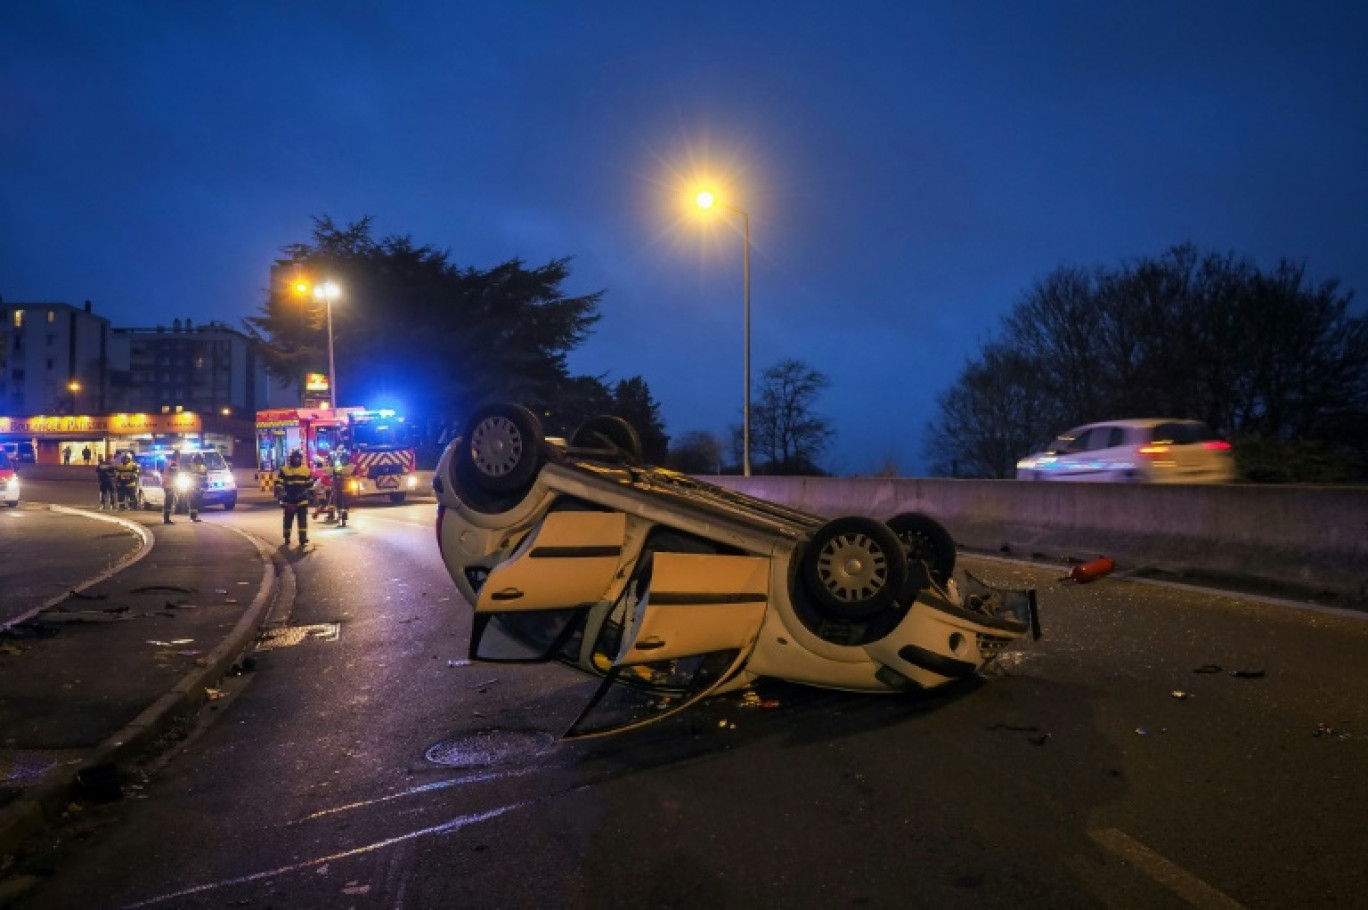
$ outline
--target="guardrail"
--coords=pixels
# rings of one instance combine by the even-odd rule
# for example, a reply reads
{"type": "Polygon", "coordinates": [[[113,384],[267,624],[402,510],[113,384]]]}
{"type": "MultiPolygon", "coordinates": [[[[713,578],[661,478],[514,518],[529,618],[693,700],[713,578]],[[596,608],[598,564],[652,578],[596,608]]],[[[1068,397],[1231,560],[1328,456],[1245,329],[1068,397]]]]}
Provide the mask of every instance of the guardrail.
{"type": "Polygon", "coordinates": [[[1003,480],[765,477],[719,476],[700,479],[750,495],[823,516],[858,514],[884,519],[905,511],[920,511],[939,519],[963,547],[1023,556],[1110,556],[1123,568],[1149,567],[1176,574],[1233,576],[1368,605],[1368,487],[1323,487],[1268,485],[1141,485],[1085,483],[1032,483],[1003,480]]]}

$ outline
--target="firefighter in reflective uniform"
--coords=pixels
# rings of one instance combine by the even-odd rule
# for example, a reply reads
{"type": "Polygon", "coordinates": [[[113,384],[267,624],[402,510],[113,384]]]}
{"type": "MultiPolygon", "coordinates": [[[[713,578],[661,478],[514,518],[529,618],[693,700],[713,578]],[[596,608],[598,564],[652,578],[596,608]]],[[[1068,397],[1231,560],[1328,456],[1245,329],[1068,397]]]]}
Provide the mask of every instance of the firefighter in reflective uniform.
{"type": "Polygon", "coordinates": [[[203,501],[204,491],[208,482],[208,470],[203,455],[197,452],[191,458],[189,469],[189,476],[190,480],[188,490],[189,501],[188,510],[192,522],[201,522],[199,514],[203,501]]]}
{"type": "Polygon", "coordinates": [[[178,481],[181,475],[179,467],[179,453],[173,452],[167,459],[165,467],[162,473],[163,503],[163,524],[172,524],[172,516],[175,511],[179,496],[178,481]]]}
{"type": "Polygon", "coordinates": [[[119,510],[131,509],[136,507],[137,499],[137,486],[140,470],[138,465],[133,459],[130,453],[124,452],[115,469],[115,483],[119,510]]]}
{"type": "Polygon", "coordinates": [[[340,527],[346,527],[348,518],[348,509],[350,494],[350,486],[356,474],[356,467],[351,462],[345,450],[341,450],[334,457],[331,468],[333,499],[333,503],[340,527]]]}
{"type": "Polygon", "coordinates": [[[115,476],[116,466],[109,457],[102,455],[98,457],[98,464],[96,472],[99,489],[100,510],[113,510],[117,507],[115,476]]]}
{"type": "Polygon", "coordinates": [[[299,526],[298,539],[301,546],[307,545],[307,529],[309,501],[314,479],[310,469],[305,463],[303,453],[296,449],[290,454],[287,464],[281,467],[275,478],[275,495],[283,510],[283,532],[285,545],[289,545],[292,526],[297,516],[299,526]]]}

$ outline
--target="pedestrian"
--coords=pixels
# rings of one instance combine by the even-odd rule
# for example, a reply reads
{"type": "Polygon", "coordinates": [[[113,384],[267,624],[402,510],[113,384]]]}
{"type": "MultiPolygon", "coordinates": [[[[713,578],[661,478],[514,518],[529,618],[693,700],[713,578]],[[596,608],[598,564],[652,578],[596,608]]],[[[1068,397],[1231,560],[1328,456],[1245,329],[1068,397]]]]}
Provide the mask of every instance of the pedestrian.
{"type": "Polygon", "coordinates": [[[72,451],[71,446],[67,445],[63,450],[62,457],[64,466],[70,464],[72,451]]]}
{"type": "Polygon", "coordinates": [[[163,501],[163,524],[173,524],[172,516],[176,509],[179,496],[178,480],[180,475],[179,462],[179,454],[173,451],[167,459],[162,475],[163,501]]]}
{"type": "Polygon", "coordinates": [[[134,509],[137,505],[137,491],[138,477],[140,472],[138,464],[134,461],[130,453],[124,451],[115,470],[115,483],[119,510],[134,509]]]}
{"type": "Polygon", "coordinates": [[[82,452],[83,463],[89,466],[92,457],[92,453],[89,445],[84,445],[82,452]]]}
{"type": "Polygon", "coordinates": [[[302,451],[294,450],[277,474],[274,483],[275,495],[283,510],[283,524],[284,546],[290,545],[292,526],[297,518],[299,527],[298,538],[301,548],[307,544],[307,527],[310,495],[312,490],[314,479],[309,467],[304,464],[304,457],[302,451]]]}
{"type": "MultiPolygon", "coordinates": [[[[190,462],[189,473],[190,478],[188,491],[189,501],[188,511],[192,522],[200,522],[199,513],[202,505],[204,491],[208,481],[208,470],[202,453],[196,452],[192,457],[190,462]]],[[[301,524],[301,545],[305,542],[303,538],[303,527],[301,524]]]]}
{"type": "Polygon", "coordinates": [[[100,455],[96,469],[96,473],[99,486],[100,510],[114,510],[116,506],[115,485],[115,467],[106,456],[100,455]]]}

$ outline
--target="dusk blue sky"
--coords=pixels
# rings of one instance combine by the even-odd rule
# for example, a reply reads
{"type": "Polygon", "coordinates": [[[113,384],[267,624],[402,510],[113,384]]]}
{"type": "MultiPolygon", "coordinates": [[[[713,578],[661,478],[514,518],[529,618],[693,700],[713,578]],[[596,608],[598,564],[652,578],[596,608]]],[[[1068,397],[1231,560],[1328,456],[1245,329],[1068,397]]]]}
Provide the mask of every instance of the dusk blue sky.
{"type": "Polygon", "coordinates": [[[481,270],[518,256],[530,265],[573,256],[568,293],[605,292],[594,337],[571,358],[574,372],[647,379],[671,434],[740,424],[742,391],[742,245],[738,223],[702,223],[684,206],[694,176],[712,174],[752,222],[753,375],[787,357],[801,359],[831,379],[817,407],[838,434],[823,463],[840,474],[923,470],[923,438],[936,401],[1029,285],[1060,265],[1114,265],[1185,241],[1269,266],[1284,257],[1304,262],[1313,279],[1338,278],[1362,297],[1368,281],[1368,4],[1344,2],[505,2],[40,2],[0,4],[0,294],[6,302],[91,302],[118,327],[169,324],[176,316],[238,324],[262,305],[269,267],[284,245],[309,240],[316,215],[344,223],[371,215],[376,236],[404,234],[481,270]]]}

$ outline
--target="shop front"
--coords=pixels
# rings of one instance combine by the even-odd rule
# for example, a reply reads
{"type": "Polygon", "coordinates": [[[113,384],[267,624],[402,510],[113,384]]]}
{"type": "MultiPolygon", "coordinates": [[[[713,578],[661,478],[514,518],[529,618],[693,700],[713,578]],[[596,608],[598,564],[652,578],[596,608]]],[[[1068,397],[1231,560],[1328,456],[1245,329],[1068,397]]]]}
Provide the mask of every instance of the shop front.
{"type": "Polygon", "coordinates": [[[35,462],[41,464],[93,464],[102,456],[108,456],[125,449],[139,452],[174,448],[179,446],[229,448],[232,442],[232,435],[206,431],[201,417],[194,412],[160,414],[126,413],[107,415],[44,415],[29,417],[0,417],[0,443],[6,448],[32,450],[35,462]]]}

